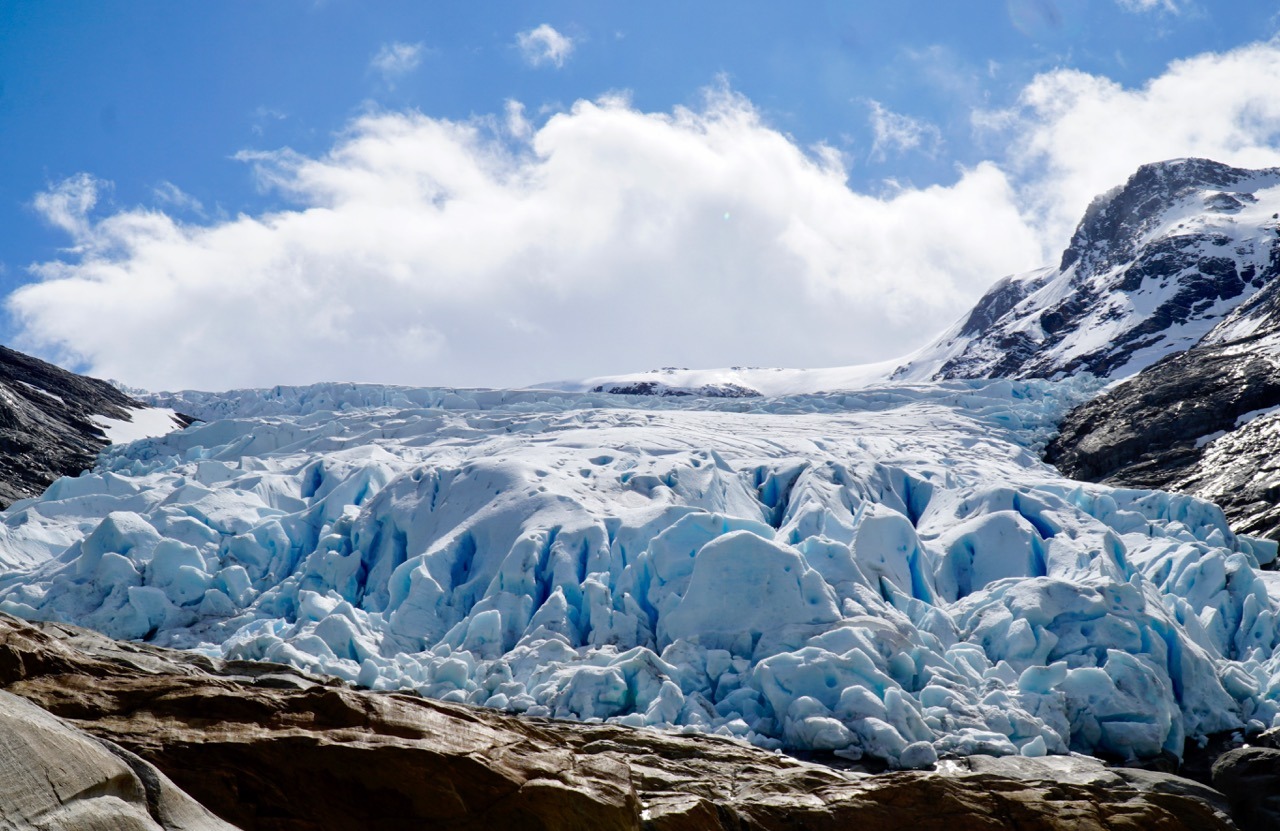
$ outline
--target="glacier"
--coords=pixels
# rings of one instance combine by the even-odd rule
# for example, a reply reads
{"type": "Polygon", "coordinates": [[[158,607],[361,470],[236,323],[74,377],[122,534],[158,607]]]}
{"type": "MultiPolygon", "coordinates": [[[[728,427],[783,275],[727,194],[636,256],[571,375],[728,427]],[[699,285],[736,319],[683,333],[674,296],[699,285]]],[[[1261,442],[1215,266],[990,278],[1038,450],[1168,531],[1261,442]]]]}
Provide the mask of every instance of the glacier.
{"type": "MultiPolygon", "coordinates": [[[[278,661],[377,690],[410,689],[430,697],[539,716],[711,733],[771,748],[811,750],[919,769],[946,755],[1089,753],[1123,759],[1182,754],[1186,743],[1228,730],[1251,734],[1280,724],[1277,600],[1268,592],[1277,544],[1232,533],[1220,509],[1193,497],[1075,482],[1041,462],[1038,455],[1065,411],[1096,392],[1102,382],[1081,376],[1067,380],[874,382],[855,390],[723,398],[639,396],[557,390],[456,390],[348,384],[149,396],[151,404],[199,419],[185,430],[108,447],[94,469],[11,506],[0,522],[0,610],[228,658],[278,661]]],[[[781,388],[801,389],[805,381],[778,377],[781,388]]]]}

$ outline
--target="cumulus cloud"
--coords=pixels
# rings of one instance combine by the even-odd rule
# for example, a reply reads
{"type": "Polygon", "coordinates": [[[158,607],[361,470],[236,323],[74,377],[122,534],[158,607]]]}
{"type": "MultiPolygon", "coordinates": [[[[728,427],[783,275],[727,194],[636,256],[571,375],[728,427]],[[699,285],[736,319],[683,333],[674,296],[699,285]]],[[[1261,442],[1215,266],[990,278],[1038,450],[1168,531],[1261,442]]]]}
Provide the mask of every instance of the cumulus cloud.
{"type": "Polygon", "coordinates": [[[879,101],[871,100],[869,104],[871,110],[870,119],[873,135],[873,144],[869,155],[873,160],[884,161],[889,153],[899,154],[913,150],[919,150],[929,155],[935,155],[942,143],[941,132],[936,126],[928,122],[888,110],[879,101]]]}
{"type": "Polygon", "coordinates": [[[712,91],[701,108],[646,113],[618,98],[584,101],[537,124],[513,101],[502,114],[458,122],[406,111],[362,115],[322,156],[283,151],[242,155],[261,180],[295,206],[267,214],[183,220],[167,209],[95,210],[104,183],[84,174],[50,187],[33,205],[74,244],[62,258],[35,266],[37,280],[9,297],[22,345],[109,377],[152,388],[241,386],[342,379],[453,385],[507,385],[672,365],[834,365],[897,357],[924,342],[955,319],[998,276],[1053,261],[1091,198],[1125,180],[1140,163],[1198,154],[1245,166],[1280,165],[1280,44],[1263,44],[1177,62],[1146,85],[1133,89],[1078,71],[1058,70],[1034,78],[1011,109],[978,114],[980,128],[1011,148],[1005,156],[958,171],[953,184],[870,195],[851,190],[838,153],[828,148],[804,149],[765,122],[749,101],[724,89],[712,91]]]}
{"type": "Polygon", "coordinates": [[[979,114],[979,124],[1002,135],[1013,150],[1003,166],[1025,185],[1023,203],[1037,214],[1047,239],[1063,239],[1093,197],[1124,181],[1142,163],[1197,155],[1244,167],[1280,166],[1280,98],[1274,94],[1280,82],[1280,42],[1249,45],[1226,53],[1209,53],[1172,63],[1164,73],[1138,88],[1126,88],[1108,79],[1075,70],[1058,70],[1037,76],[1022,92],[1016,107],[1003,112],[979,114]]]}
{"type": "Polygon", "coordinates": [[[381,74],[386,81],[390,82],[412,71],[420,65],[424,48],[423,43],[410,43],[394,42],[382,46],[371,60],[370,67],[381,74]]]}
{"type": "Polygon", "coordinates": [[[548,24],[544,23],[532,29],[517,34],[517,44],[527,62],[532,66],[553,65],[557,68],[562,68],[575,46],[574,40],[558,31],[548,24]]]}
{"type": "Polygon", "coordinates": [[[514,384],[663,365],[789,364],[830,365],[894,356],[943,326],[996,275],[1038,264],[1041,249],[1018,213],[1007,178],[990,163],[965,171],[956,184],[875,197],[852,192],[835,153],[808,154],[767,124],[745,99],[721,90],[699,109],[647,114],[618,99],[579,103],[516,140],[490,118],[460,123],[409,112],[365,115],[322,157],[284,151],[249,156],[263,182],[298,202],[296,210],[191,224],[155,210],[129,209],[95,221],[86,214],[91,200],[44,198],[78,245],[80,255],[38,266],[39,280],[10,297],[26,345],[82,362],[94,373],[153,388],[218,387],[345,379],[441,384],[514,384]]]}

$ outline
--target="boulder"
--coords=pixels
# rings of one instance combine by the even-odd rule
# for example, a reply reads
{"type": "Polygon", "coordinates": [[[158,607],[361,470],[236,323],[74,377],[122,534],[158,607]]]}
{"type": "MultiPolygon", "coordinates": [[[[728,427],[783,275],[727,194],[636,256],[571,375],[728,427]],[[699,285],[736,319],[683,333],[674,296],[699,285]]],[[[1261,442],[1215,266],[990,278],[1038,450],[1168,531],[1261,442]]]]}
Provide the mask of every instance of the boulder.
{"type": "Polygon", "coordinates": [[[1261,747],[1241,747],[1225,753],[1215,761],[1212,770],[1214,787],[1225,795],[1230,804],[1232,816],[1240,827],[1252,831],[1269,831],[1280,828],[1280,750],[1261,747]]]}

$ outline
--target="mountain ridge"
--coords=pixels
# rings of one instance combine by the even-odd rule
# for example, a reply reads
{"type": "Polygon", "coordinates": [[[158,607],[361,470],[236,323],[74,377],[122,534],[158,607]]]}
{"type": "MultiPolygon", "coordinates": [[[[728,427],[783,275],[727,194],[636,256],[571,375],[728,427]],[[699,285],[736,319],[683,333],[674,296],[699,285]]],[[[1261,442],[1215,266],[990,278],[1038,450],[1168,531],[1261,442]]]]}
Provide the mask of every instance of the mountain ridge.
{"type": "Polygon", "coordinates": [[[1274,310],[1280,260],[1280,168],[1244,170],[1203,159],[1182,159],[1143,165],[1126,183],[1094,199],[1057,265],[1007,277],[996,283],[961,321],[910,358],[891,376],[898,379],[981,377],[1058,377],[1085,372],[1115,380],[1134,374],[1164,357],[1192,347],[1217,329],[1239,332],[1274,310]]]}

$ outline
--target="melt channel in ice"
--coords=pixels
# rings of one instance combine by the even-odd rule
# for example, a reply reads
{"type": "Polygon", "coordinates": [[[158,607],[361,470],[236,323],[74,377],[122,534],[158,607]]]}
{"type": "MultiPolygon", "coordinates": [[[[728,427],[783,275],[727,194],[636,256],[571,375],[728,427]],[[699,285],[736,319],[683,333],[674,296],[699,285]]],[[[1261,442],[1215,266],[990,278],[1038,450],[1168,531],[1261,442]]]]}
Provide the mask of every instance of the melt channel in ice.
{"type": "Polygon", "coordinates": [[[1280,724],[1276,608],[1256,570],[1275,558],[1275,544],[1234,536],[1217,507],[1188,497],[1072,482],[1038,461],[1038,452],[1063,410],[1083,395],[1083,382],[997,381],[875,387],[855,392],[728,400],[634,398],[531,391],[459,391],[350,385],[155,396],[155,403],[205,420],[181,432],[107,449],[94,471],[55,482],[42,497],[13,505],[0,524],[0,609],[25,617],[78,623],[107,633],[234,658],[281,661],[378,689],[411,688],[431,697],[531,714],[691,730],[740,737],[762,746],[820,749],[917,768],[944,754],[1092,752],[1124,757],[1181,754],[1186,738],[1280,724]]]}

